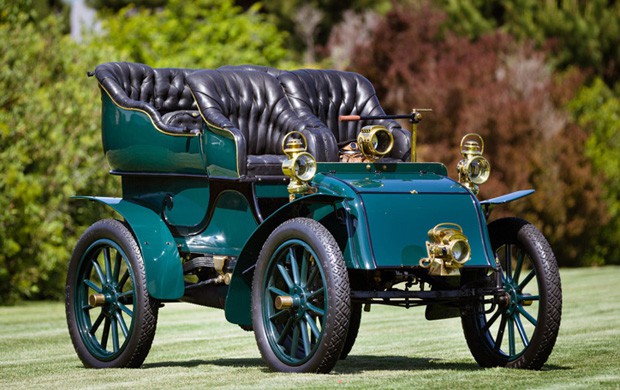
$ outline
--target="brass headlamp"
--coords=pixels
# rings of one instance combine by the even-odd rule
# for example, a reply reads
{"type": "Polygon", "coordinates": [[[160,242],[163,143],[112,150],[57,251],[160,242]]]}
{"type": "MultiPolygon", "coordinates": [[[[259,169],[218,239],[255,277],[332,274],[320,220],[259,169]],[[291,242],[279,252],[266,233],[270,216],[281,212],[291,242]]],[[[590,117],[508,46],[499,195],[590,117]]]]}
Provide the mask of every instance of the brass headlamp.
{"type": "Polygon", "coordinates": [[[464,158],[457,163],[457,168],[459,177],[459,181],[476,195],[479,191],[478,185],[485,183],[488,179],[490,175],[490,165],[487,159],[482,156],[484,148],[484,142],[481,136],[475,133],[469,133],[462,138],[461,143],[461,153],[464,158]]]}
{"type": "Polygon", "coordinates": [[[315,158],[311,154],[307,152],[307,141],[303,134],[297,131],[287,133],[282,142],[282,149],[287,158],[282,164],[282,170],[284,174],[290,178],[290,182],[287,188],[290,194],[291,201],[293,200],[296,194],[301,194],[308,193],[312,188],[307,184],[313,178],[316,173],[317,167],[315,158]]]}
{"type": "Polygon", "coordinates": [[[359,149],[368,160],[374,161],[379,159],[390,153],[391,150],[394,144],[394,139],[392,133],[388,131],[386,127],[377,125],[363,127],[357,137],[357,142],[359,149]]]}
{"type": "Polygon", "coordinates": [[[439,276],[448,276],[459,275],[459,270],[471,258],[471,250],[467,238],[463,233],[462,229],[459,225],[452,223],[441,223],[432,228],[428,233],[429,241],[426,242],[428,257],[420,260],[420,266],[429,269],[429,274],[439,276]]]}

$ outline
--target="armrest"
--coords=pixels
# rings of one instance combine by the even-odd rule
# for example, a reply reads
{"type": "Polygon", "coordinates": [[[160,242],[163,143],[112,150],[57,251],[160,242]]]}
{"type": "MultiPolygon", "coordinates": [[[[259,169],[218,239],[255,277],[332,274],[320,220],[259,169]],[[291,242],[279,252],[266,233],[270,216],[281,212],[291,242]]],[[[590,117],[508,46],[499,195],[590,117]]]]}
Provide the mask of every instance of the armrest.
{"type": "Polygon", "coordinates": [[[319,162],[338,162],[338,148],[336,140],[331,130],[321,123],[320,126],[305,126],[301,131],[308,141],[308,150],[315,158],[319,162]]]}

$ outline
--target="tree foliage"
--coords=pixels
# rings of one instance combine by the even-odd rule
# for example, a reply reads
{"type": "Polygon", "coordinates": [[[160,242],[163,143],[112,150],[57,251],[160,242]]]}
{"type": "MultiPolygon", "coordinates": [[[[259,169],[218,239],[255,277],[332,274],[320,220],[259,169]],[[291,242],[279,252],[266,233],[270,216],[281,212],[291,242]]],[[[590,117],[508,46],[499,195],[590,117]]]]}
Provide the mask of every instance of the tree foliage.
{"type": "Polygon", "coordinates": [[[477,37],[499,28],[517,38],[533,40],[540,46],[549,45],[555,59],[561,67],[577,65],[585,69],[589,69],[601,76],[611,85],[620,78],[620,2],[604,0],[554,0],[550,1],[530,0],[471,0],[467,1],[451,0],[440,0],[450,19],[447,25],[451,29],[471,37],[477,37]]]}
{"type": "Polygon", "coordinates": [[[244,12],[229,1],[200,0],[198,7],[172,0],[164,10],[124,9],[119,16],[111,15],[104,24],[106,31],[104,36],[87,39],[82,45],[74,42],[67,36],[63,16],[53,12],[44,19],[33,16],[30,1],[0,9],[0,56],[3,66],[0,70],[0,159],[0,298],[0,304],[23,298],[54,298],[62,296],[67,263],[74,243],[87,226],[103,216],[106,211],[89,203],[70,201],[71,195],[120,195],[119,180],[108,174],[108,167],[101,149],[100,102],[96,80],[87,80],[86,73],[100,63],[115,60],[142,61],[154,66],[213,67],[229,63],[249,62],[276,65],[284,59],[286,53],[280,44],[283,38],[269,22],[254,9],[244,12]]]}
{"type": "Polygon", "coordinates": [[[53,15],[39,22],[33,21],[27,13],[18,10],[0,23],[0,54],[3,66],[0,70],[0,147],[0,244],[0,302],[9,302],[19,297],[40,298],[57,297],[61,294],[67,260],[79,229],[92,215],[89,209],[70,205],[69,196],[82,193],[111,193],[107,186],[112,179],[106,174],[107,168],[101,152],[98,118],[98,100],[96,88],[85,86],[86,71],[106,57],[106,52],[99,49],[79,47],[66,36],[61,18],[53,15]]]}
{"type": "Polygon", "coordinates": [[[283,46],[285,35],[279,32],[273,23],[264,15],[259,13],[259,5],[252,6],[246,11],[229,0],[198,0],[194,2],[188,2],[181,0],[170,0],[163,9],[136,8],[132,6],[124,8],[115,16],[104,19],[103,28],[106,34],[97,40],[97,44],[113,47],[118,53],[118,59],[131,60],[148,64],[155,67],[180,67],[213,68],[227,64],[239,64],[250,63],[260,65],[277,66],[286,59],[287,53],[283,46]]]}
{"type": "Polygon", "coordinates": [[[575,117],[577,122],[586,129],[589,135],[585,147],[585,153],[592,161],[597,171],[603,174],[605,202],[598,206],[607,208],[611,218],[608,224],[602,224],[598,232],[602,245],[594,248],[595,254],[610,264],[620,264],[620,141],[620,99],[602,80],[597,78],[592,85],[582,89],[574,99],[569,103],[569,107],[575,117]]]}
{"type": "Polygon", "coordinates": [[[481,187],[481,197],[488,198],[519,189],[536,188],[537,194],[513,204],[511,211],[536,223],[551,241],[562,265],[580,265],[594,263],[590,248],[597,243],[599,227],[609,218],[607,211],[599,206],[601,198],[600,184],[584,151],[587,134],[571,118],[563,107],[581,84],[583,77],[577,70],[554,73],[545,54],[526,42],[520,43],[507,34],[493,31],[474,40],[443,30],[446,14],[428,5],[396,8],[377,27],[373,38],[357,49],[352,64],[353,69],[369,77],[374,84],[385,108],[392,112],[408,112],[413,107],[429,107],[433,110],[419,127],[420,156],[425,160],[440,160],[454,167],[460,157],[458,153],[461,136],[472,131],[479,132],[486,140],[485,152],[494,168],[491,181],[481,187]]]}

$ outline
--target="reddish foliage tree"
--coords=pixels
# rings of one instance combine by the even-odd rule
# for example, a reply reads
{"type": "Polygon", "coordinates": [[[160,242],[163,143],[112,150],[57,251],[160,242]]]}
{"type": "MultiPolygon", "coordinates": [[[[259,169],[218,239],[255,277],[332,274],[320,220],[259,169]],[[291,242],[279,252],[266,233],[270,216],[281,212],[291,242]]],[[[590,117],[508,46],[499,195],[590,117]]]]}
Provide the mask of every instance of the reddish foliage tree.
{"type": "Polygon", "coordinates": [[[606,210],[600,207],[601,191],[599,181],[593,176],[591,164],[584,155],[585,132],[572,122],[562,107],[573,95],[583,80],[582,74],[575,70],[556,75],[546,61],[545,53],[535,50],[532,45],[517,42],[508,35],[497,32],[485,35],[475,41],[452,33],[444,27],[446,15],[426,4],[410,7],[397,7],[378,25],[372,38],[353,51],[357,55],[350,61],[352,70],[365,75],[373,82],[387,112],[408,112],[413,108],[432,108],[433,112],[426,115],[418,130],[419,154],[421,160],[443,162],[454,168],[461,157],[458,152],[462,136],[470,132],[477,132],[485,138],[485,154],[491,163],[493,171],[489,182],[481,187],[481,198],[489,198],[520,189],[537,188],[537,193],[493,214],[497,217],[510,212],[528,219],[537,225],[551,242],[561,265],[589,265],[588,247],[596,243],[596,231],[608,218],[606,210]]]}

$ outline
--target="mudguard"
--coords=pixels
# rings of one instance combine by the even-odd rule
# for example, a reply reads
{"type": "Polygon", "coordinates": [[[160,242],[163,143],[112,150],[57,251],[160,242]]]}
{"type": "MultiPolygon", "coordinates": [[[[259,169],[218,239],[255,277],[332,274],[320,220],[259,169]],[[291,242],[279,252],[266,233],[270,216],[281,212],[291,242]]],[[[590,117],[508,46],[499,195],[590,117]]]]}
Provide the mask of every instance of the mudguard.
{"type": "Polygon", "coordinates": [[[181,260],[177,251],[174,239],[168,228],[159,216],[150,209],[120,198],[85,196],[78,196],[73,199],[85,199],[102,203],[110,207],[124,218],[135,236],[140,248],[144,262],[148,293],[154,298],[164,300],[175,300],[181,298],[184,293],[184,280],[181,260]]]}
{"type": "Polygon", "coordinates": [[[263,222],[256,230],[248,240],[240,254],[234,269],[226,300],[225,311],[226,318],[229,322],[242,325],[251,325],[251,289],[255,263],[263,244],[270,234],[278,225],[291,218],[305,216],[299,212],[311,205],[331,205],[343,200],[344,197],[325,194],[314,194],[296,200],[283,206],[263,222]]]}

